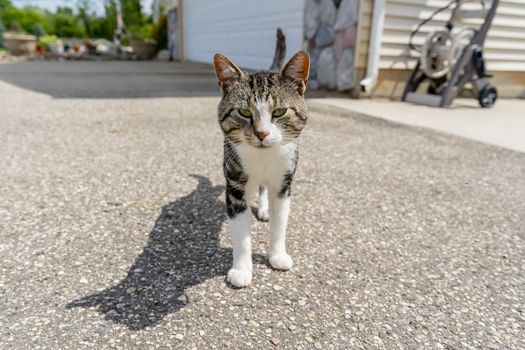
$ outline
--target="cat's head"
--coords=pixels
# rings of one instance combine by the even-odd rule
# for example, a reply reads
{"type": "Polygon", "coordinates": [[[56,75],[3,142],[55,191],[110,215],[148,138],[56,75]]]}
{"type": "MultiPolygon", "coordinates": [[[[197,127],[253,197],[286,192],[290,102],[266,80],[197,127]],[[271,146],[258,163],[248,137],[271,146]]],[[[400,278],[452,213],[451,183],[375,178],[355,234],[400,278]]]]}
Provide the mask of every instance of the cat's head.
{"type": "Polygon", "coordinates": [[[214,66],[219,85],[223,95],[220,103],[218,112],[219,122],[225,136],[232,144],[246,144],[263,149],[293,142],[299,135],[307,120],[307,107],[304,97],[309,71],[309,54],[305,51],[300,51],[293,56],[280,73],[268,72],[261,72],[250,74],[243,71],[234,63],[222,54],[215,54],[214,59],[214,66]]]}

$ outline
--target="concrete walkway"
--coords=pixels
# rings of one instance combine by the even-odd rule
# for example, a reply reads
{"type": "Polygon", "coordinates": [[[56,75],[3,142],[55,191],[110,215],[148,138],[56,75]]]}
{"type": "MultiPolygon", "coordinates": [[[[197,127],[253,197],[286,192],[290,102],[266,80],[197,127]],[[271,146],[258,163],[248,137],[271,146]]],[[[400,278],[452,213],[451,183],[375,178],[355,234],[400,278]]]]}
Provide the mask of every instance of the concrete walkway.
{"type": "Polygon", "coordinates": [[[293,183],[292,208],[287,232],[289,251],[295,260],[292,271],[273,271],[267,262],[268,223],[253,221],[254,281],[248,289],[232,289],[225,281],[232,255],[224,202],[223,138],[217,122],[217,85],[208,68],[191,65],[132,62],[30,62],[0,66],[0,349],[304,349],[523,349],[525,326],[525,218],[525,154],[433,131],[397,124],[331,107],[312,106],[307,127],[302,135],[299,166],[293,183]]]}
{"type": "Polygon", "coordinates": [[[498,100],[494,107],[490,109],[483,109],[478,106],[477,101],[470,99],[458,99],[452,108],[444,109],[417,105],[403,102],[378,99],[368,100],[370,99],[357,100],[336,98],[318,99],[309,100],[315,103],[333,106],[366,115],[405,124],[428,128],[486,143],[518,151],[525,152],[525,100],[498,100]]]}

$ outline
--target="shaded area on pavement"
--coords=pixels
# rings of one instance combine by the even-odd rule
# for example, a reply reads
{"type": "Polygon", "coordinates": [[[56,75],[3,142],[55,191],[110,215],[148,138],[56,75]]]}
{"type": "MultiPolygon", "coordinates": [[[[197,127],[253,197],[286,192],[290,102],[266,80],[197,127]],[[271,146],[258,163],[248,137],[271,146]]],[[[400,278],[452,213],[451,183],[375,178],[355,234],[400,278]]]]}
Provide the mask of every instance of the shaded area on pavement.
{"type": "MultiPolygon", "coordinates": [[[[211,65],[191,62],[105,61],[96,62],[90,61],[68,61],[64,62],[50,61],[36,61],[5,64],[0,64],[0,79],[15,86],[45,94],[57,99],[76,98],[101,99],[126,98],[185,97],[195,97],[220,96],[218,85],[211,65]]],[[[341,97],[348,98],[348,94],[334,91],[307,90],[307,98],[328,98],[341,97]]]]}
{"type": "Polygon", "coordinates": [[[42,62],[24,62],[0,65],[0,80],[20,87],[49,95],[55,98],[141,98],[166,97],[219,96],[219,92],[213,70],[210,66],[196,63],[183,63],[124,61],[103,61],[99,62],[85,61],[62,62],[52,61],[42,62]]]}
{"type": "Polygon", "coordinates": [[[137,330],[159,322],[167,315],[185,306],[189,301],[185,293],[186,289],[216,276],[224,276],[231,262],[231,250],[219,246],[219,234],[225,218],[225,208],[219,198],[225,186],[213,186],[208,178],[196,175],[191,175],[199,181],[197,187],[188,195],[180,198],[165,206],[157,219],[149,238],[148,244],[129,270],[127,277],[119,283],[101,292],[78,299],[68,304],[68,308],[97,306],[108,320],[127,325],[130,329],[137,330]]]}

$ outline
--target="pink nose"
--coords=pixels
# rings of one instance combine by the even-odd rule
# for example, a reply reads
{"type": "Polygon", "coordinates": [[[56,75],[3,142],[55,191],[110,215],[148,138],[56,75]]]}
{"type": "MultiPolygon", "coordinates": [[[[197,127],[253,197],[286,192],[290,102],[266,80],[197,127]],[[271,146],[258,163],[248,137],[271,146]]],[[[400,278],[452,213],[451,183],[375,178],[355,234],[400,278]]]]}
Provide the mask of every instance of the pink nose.
{"type": "Polygon", "coordinates": [[[263,141],[269,134],[269,132],[267,131],[255,131],[255,134],[260,141],[263,141]]]}

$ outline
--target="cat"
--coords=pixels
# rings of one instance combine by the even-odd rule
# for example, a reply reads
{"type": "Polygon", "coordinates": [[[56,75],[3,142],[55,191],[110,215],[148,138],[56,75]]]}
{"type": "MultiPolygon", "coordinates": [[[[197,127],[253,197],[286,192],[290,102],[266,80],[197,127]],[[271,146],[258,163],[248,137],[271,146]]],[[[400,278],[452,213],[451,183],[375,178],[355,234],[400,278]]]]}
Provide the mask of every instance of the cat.
{"type": "Polygon", "coordinates": [[[250,208],[250,198],[258,192],[259,198],[259,206],[256,215],[259,220],[269,221],[269,262],[274,269],[283,270],[291,269],[293,262],[286,249],[285,238],[290,206],[291,186],[298,160],[298,138],[307,121],[308,109],[304,96],[309,74],[309,54],[305,51],[298,51],[278,73],[285,56],[285,39],[282,31],[278,28],[276,53],[270,71],[263,71],[251,74],[244,72],[231,60],[218,52],[214,57],[214,68],[222,95],[218,108],[218,120],[224,136],[224,156],[223,169],[226,180],[226,203],[233,249],[233,265],[227,274],[227,281],[236,287],[247,287],[252,281],[252,264],[250,230],[252,215],[250,208]]]}

